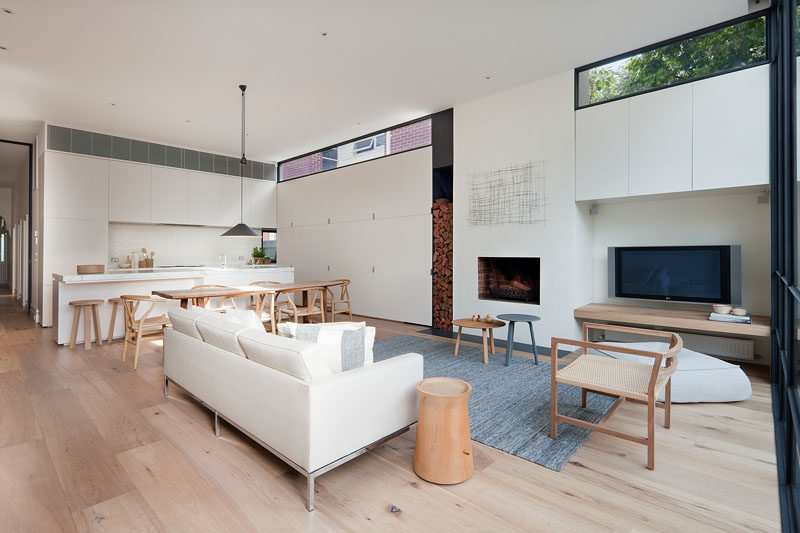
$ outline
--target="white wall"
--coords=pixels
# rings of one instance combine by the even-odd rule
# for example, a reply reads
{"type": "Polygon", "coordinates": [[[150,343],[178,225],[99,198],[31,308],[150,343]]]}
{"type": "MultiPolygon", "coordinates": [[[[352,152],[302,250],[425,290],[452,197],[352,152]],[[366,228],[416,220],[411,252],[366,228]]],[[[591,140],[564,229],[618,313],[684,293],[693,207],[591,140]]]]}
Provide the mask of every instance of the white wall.
{"type": "Polygon", "coordinates": [[[12,216],[12,202],[13,192],[11,188],[0,188],[0,215],[5,219],[7,224],[9,227],[13,225],[12,216]]]}
{"type": "Polygon", "coordinates": [[[239,238],[221,237],[224,228],[184,226],[108,223],[108,262],[116,249],[121,262],[125,261],[127,255],[144,247],[150,252],[155,250],[154,265],[212,265],[221,264],[220,255],[226,255],[228,264],[243,264],[252,258],[252,249],[257,246],[261,246],[261,238],[239,238]]]}
{"type": "MultiPolygon", "coordinates": [[[[590,257],[592,246],[592,228],[588,213],[574,202],[574,112],[573,71],[568,71],[543,80],[454,107],[454,317],[465,317],[475,314],[526,313],[540,315],[543,321],[536,323],[537,345],[547,345],[551,336],[571,336],[579,331],[572,316],[573,308],[592,301],[592,273],[590,257]],[[469,173],[502,168],[511,164],[545,160],[547,222],[529,225],[503,225],[475,228],[469,226],[467,220],[469,197],[467,185],[469,173]],[[541,305],[479,300],[477,292],[477,260],[478,256],[528,256],[541,258],[541,305]]],[[[529,333],[518,327],[516,341],[529,342],[529,333]]],[[[496,335],[505,339],[505,328],[496,335]]]]}
{"type": "Polygon", "coordinates": [[[600,205],[598,214],[594,218],[594,279],[593,301],[648,305],[666,305],[649,301],[608,298],[607,269],[607,246],[681,245],[707,245],[740,244],[742,252],[742,304],[754,314],[770,314],[770,204],[757,204],[758,190],[744,193],[682,198],[640,200],[600,205]]]}

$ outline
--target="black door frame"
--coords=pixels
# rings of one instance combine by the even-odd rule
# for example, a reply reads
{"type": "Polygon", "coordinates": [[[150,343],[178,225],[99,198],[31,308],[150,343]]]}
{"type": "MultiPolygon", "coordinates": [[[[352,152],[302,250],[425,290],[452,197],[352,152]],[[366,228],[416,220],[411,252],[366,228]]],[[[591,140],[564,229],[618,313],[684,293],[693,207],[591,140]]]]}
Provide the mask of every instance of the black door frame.
{"type": "Polygon", "coordinates": [[[33,177],[34,147],[33,143],[30,143],[5,139],[0,139],[0,143],[4,143],[23,146],[26,146],[28,150],[28,215],[29,221],[28,244],[28,257],[26,258],[27,276],[27,301],[23,303],[29,315],[31,311],[32,277],[32,264],[33,242],[33,199],[34,181],[33,177]]]}

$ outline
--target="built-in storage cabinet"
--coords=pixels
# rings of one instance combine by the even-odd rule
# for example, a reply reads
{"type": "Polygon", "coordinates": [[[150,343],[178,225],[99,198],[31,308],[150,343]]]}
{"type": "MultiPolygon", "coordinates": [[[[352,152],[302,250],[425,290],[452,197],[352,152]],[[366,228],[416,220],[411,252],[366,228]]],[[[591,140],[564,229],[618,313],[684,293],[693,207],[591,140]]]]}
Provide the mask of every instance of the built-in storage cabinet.
{"type": "Polygon", "coordinates": [[[188,171],[188,193],[187,224],[216,226],[220,226],[222,208],[220,200],[221,188],[221,176],[211,173],[188,171]]]}
{"type": "Polygon", "coordinates": [[[607,103],[576,111],[576,200],[587,200],[620,197],[628,195],[628,161],[629,99],[607,103]]]}
{"type": "Polygon", "coordinates": [[[582,109],[576,111],[576,201],[769,184],[769,66],[763,65],[582,109]]]}
{"type": "Polygon", "coordinates": [[[693,161],[695,190],[769,184],[769,64],[728,74],[699,81],[693,84],[694,156],[693,161]]]}
{"type": "Polygon", "coordinates": [[[151,223],[167,223],[186,224],[188,219],[188,205],[189,191],[187,170],[153,166],[151,170],[151,223]]]}
{"type": "Polygon", "coordinates": [[[249,224],[249,214],[250,210],[249,199],[249,194],[250,188],[247,180],[242,180],[236,177],[220,176],[221,186],[220,205],[221,203],[221,226],[232,226],[243,221],[249,224]]]}
{"type": "Polygon", "coordinates": [[[669,89],[657,91],[630,98],[628,168],[629,166],[628,195],[632,196],[687,191],[692,189],[692,86],[688,84],[669,89]]]}
{"type": "Polygon", "coordinates": [[[108,190],[109,164],[108,160],[58,152],[47,152],[45,158],[45,168],[47,169],[44,186],[44,203],[43,208],[44,216],[49,218],[95,220],[108,220],[108,190]]]}
{"type": "Polygon", "coordinates": [[[108,200],[109,220],[117,222],[149,223],[151,216],[150,210],[151,204],[151,167],[148,165],[118,161],[109,161],[108,184],[108,200]]]}

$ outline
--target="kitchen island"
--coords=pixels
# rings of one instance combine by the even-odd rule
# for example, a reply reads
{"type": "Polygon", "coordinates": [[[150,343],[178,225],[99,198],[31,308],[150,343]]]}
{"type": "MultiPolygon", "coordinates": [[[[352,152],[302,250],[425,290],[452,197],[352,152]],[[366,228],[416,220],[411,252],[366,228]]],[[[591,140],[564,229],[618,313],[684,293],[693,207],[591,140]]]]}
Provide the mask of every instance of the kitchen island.
{"type": "MultiPolygon", "coordinates": [[[[150,295],[153,290],[186,289],[198,285],[212,284],[231,286],[248,285],[257,281],[272,281],[282,283],[294,283],[294,268],[276,265],[255,265],[251,266],[220,266],[178,267],[143,269],[115,269],[102,274],[53,274],[53,335],[58,344],[69,344],[73,317],[73,311],[68,302],[76,300],[117,298],[124,294],[150,295]]],[[[112,304],[106,303],[99,306],[101,331],[103,338],[107,337],[113,308],[112,304]]],[[[113,338],[124,337],[124,313],[120,306],[115,321],[113,338]]],[[[178,302],[157,303],[155,314],[165,313],[172,307],[178,306],[178,302]]],[[[248,300],[244,298],[236,302],[240,308],[247,308],[248,300]]],[[[83,326],[78,329],[78,343],[83,342],[83,326]]]]}

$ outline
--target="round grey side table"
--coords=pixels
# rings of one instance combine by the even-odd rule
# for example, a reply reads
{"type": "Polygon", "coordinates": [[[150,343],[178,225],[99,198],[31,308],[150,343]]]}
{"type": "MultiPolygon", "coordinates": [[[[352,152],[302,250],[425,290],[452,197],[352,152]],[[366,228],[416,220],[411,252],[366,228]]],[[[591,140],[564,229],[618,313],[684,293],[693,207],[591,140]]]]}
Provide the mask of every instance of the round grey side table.
{"type": "Polygon", "coordinates": [[[495,317],[501,320],[508,322],[507,350],[506,357],[505,366],[509,366],[513,348],[514,338],[514,330],[515,322],[524,322],[528,323],[530,330],[532,347],[533,355],[534,353],[535,365],[539,363],[538,357],[533,326],[533,322],[541,320],[540,316],[524,314],[502,314],[495,317]]]}

